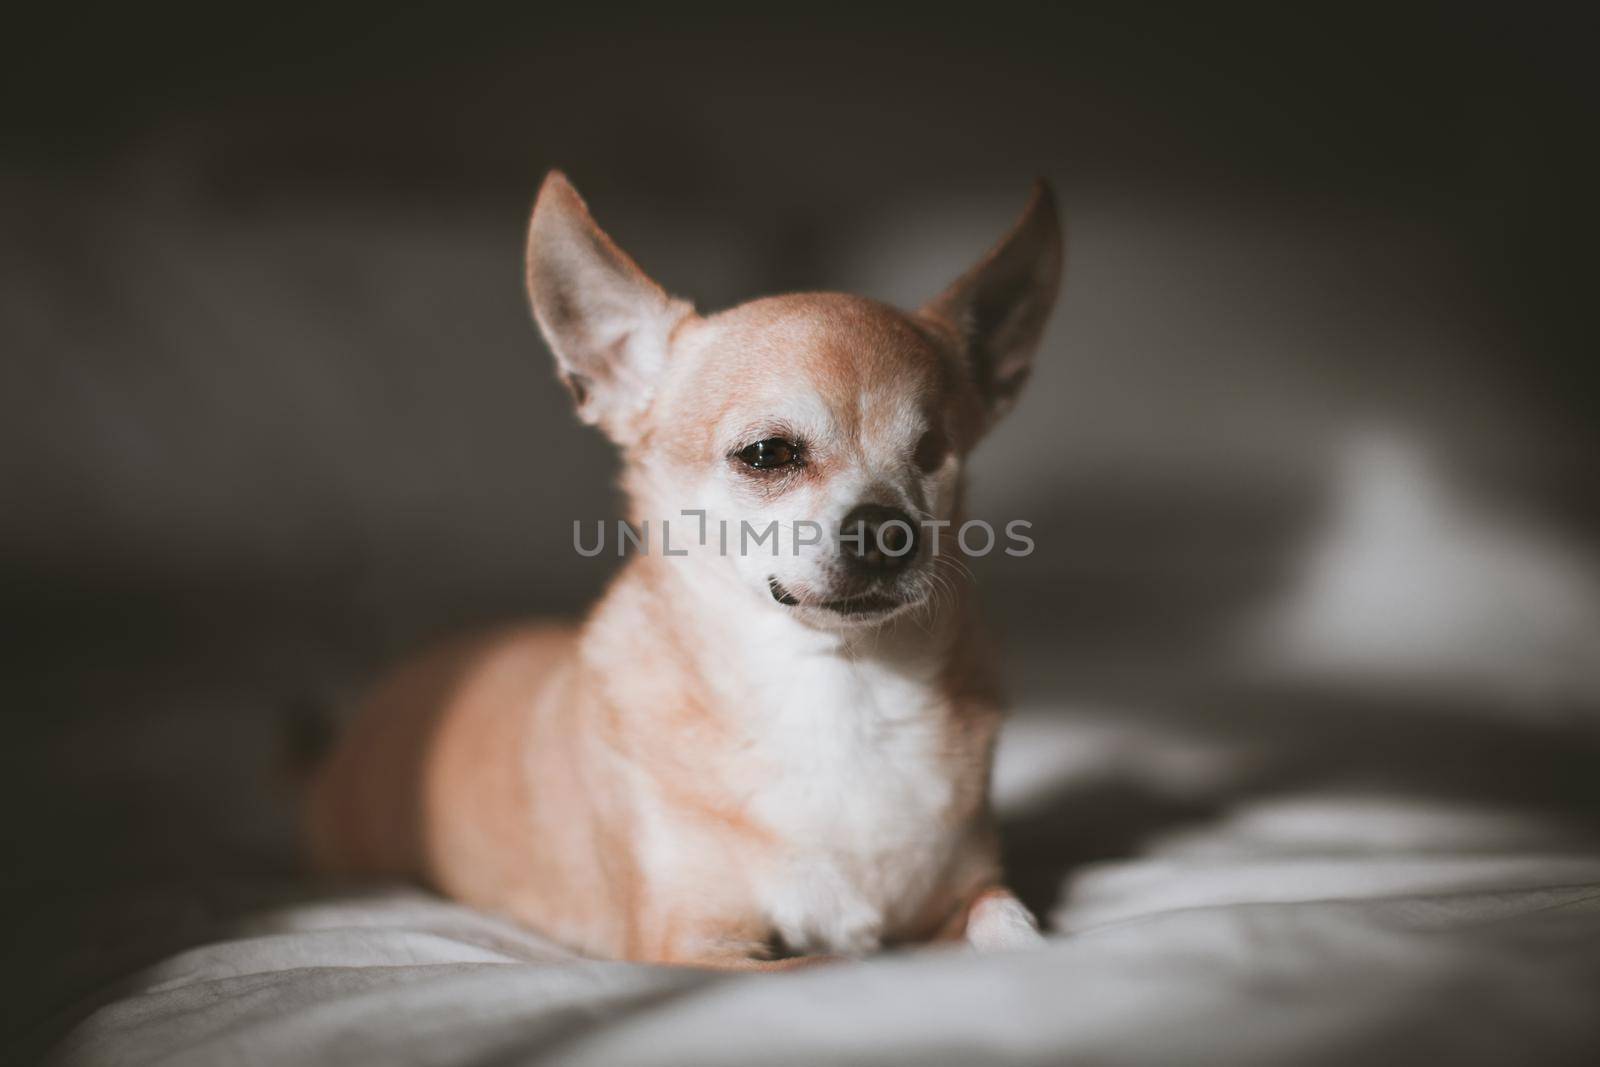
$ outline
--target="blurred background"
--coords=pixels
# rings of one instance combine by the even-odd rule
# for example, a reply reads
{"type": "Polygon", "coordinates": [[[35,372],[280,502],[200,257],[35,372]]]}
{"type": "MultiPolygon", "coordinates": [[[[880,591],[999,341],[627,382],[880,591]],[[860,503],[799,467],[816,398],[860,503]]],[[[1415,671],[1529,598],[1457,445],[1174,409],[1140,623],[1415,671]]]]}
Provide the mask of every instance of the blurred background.
{"type": "MultiPolygon", "coordinates": [[[[611,449],[573,418],[526,308],[519,263],[526,215],[545,169],[565,168],[608,230],[664,285],[709,310],[778,290],[845,289],[912,306],[935,293],[1010,225],[1035,174],[1055,183],[1068,221],[1068,280],[1028,393],[975,460],[975,515],[1034,522],[1035,555],[985,560],[978,575],[1023,709],[1087,723],[1080,760],[1122,771],[1163,750],[1149,731],[1208,732],[1248,751],[1267,735],[1364,768],[1424,745],[1463,780],[1538,783],[1584,805],[1600,688],[1600,461],[1592,331],[1595,97],[1588,35],[1554,13],[1430,4],[1301,14],[1280,6],[999,3],[979,9],[810,5],[780,17],[706,5],[395,6],[42,5],[11,14],[0,160],[0,578],[5,679],[7,890],[27,908],[55,907],[90,890],[289,870],[288,794],[272,772],[286,707],[346,695],[385,660],[434,634],[512,616],[581,612],[616,563],[571,551],[571,523],[616,515],[611,449]],[[1551,756],[1538,773],[1505,753],[1551,756]],[[1363,694],[1320,714],[1327,692],[1363,694]]],[[[82,953],[106,952],[87,906],[74,917],[82,953]]],[[[1064,831],[1039,819],[1020,826],[1020,846],[1064,831]]],[[[1123,823],[1153,811],[1116,784],[1123,823]]],[[[1125,848],[1129,839],[1080,841],[1084,857],[1125,848]]],[[[146,932],[181,929],[185,917],[160,911],[146,932]]]]}

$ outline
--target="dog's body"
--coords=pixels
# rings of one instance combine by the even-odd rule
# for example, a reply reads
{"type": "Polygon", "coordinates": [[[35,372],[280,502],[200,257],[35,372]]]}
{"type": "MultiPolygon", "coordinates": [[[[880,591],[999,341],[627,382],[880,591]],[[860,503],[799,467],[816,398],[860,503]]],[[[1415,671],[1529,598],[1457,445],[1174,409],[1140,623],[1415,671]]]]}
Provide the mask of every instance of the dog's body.
{"type": "Polygon", "coordinates": [[[1002,888],[986,797],[999,705],[966,605],[965,590],[913,534],[880,551],[896,520],[959,518],[961,459],[1016,393],[1052,302],[1060,268],[1059,225],[1042,189],[1005,243],[915,317],[860,298],[829,294],[766,298],[705,318],[666,296],[598,230],[566,180],[554,174],[541,193],[529,239],[529,281],[536,314],[585,419],[598,424],[623,448],[633,521],[657,525],[657,551],[633,556],[581,630],[524,629],[442,648],[404,667],[378,688],[313,785],[309,810],[313,852],[327,870],[422,877],[462,901],[504,912],[590,955],[730,966],[771,966],[774,953],[858,955],[888,943],[965,935],[977,945],[1010,945],[1036,937],[1028,913],[1002,888]],[[798,541],[795,523],[841,515],[878,539],[879,552],[798,541]],[[743,551],[741,523],[778,522],[794,555],[743,551]]]}

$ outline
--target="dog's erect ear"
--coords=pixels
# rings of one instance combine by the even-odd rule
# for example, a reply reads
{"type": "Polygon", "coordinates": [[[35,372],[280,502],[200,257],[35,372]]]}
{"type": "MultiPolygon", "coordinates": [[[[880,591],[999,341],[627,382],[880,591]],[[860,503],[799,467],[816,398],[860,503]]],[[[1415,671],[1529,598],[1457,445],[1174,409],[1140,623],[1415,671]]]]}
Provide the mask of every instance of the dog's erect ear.
{"type": "Polygon", "coordinates": [[[1009,409],[1028,376],[1033,358],[1057,295],[1062,270],[1063,240],[1053,192],[1042,180],[1036,180],[1024,212],[1008,234],[976,264],[921,310],[955,331],[963,343],[968,367],[992,420],[1009,409]]]}
{"type": "Polygon", "coordinates": [[[527,284],[537,324],[556,357],[560,377],[573,393],[581,419],[599,426],[618,443],[630,444],[638,437],[640,418],[649,406],[673,329],[694,311],[689,303],[672,298],[596,225],[581,197],[563,174],[552,170],[543,182],[532,215],[526,253],[527,284]]]}

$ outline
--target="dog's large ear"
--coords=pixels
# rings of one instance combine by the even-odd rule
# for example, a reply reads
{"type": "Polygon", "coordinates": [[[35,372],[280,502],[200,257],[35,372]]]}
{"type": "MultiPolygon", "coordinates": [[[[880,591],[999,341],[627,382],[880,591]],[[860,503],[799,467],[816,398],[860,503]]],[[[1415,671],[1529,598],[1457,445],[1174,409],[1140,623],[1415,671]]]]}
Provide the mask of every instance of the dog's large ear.
{"type": "Polygon", "coordinates": [[[581,419],[602,428],[616,442],[627,445],[637,439],[642,414],[648,409],[673,329],[694,310],[688,302],[673,299],[596,225],[583,200],[562,172],[552,170],[543,182],[532,214],[526,252],[526,280],[535,318],[556,359],[560,377],[573,394],[581,419]]]}
{"type": "Polygon", "coordinates": [[[1054,195],[1044,180],[1037,180],[1021,217],[1006,236],[971,268],[921,311],[954,331],[963,345],[967,366],[992,421],[1010,408],[1030,372],[1032,359],[1057,296],[1062,271],[1063,241],[1054,195]]]}

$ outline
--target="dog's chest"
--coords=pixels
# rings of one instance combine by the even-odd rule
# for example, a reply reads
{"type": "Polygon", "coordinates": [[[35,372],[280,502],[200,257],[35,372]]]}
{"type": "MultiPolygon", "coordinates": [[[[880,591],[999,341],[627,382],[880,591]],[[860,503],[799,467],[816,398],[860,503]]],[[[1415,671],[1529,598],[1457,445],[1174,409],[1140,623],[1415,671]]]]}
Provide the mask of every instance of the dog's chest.
{"type": "Polygon", "coordinates": [[[751,725],[748,811],[782,843],[772,865],[755,873],[758,903],[790,948],[807,951],[862,952],[871,950],[917,914],[947,863],[962,827],[952,823],[953,790],[946,698],[931,681],[875,663],[820,656],[772,678],[758,695],[762,709],[751,725]]]}

